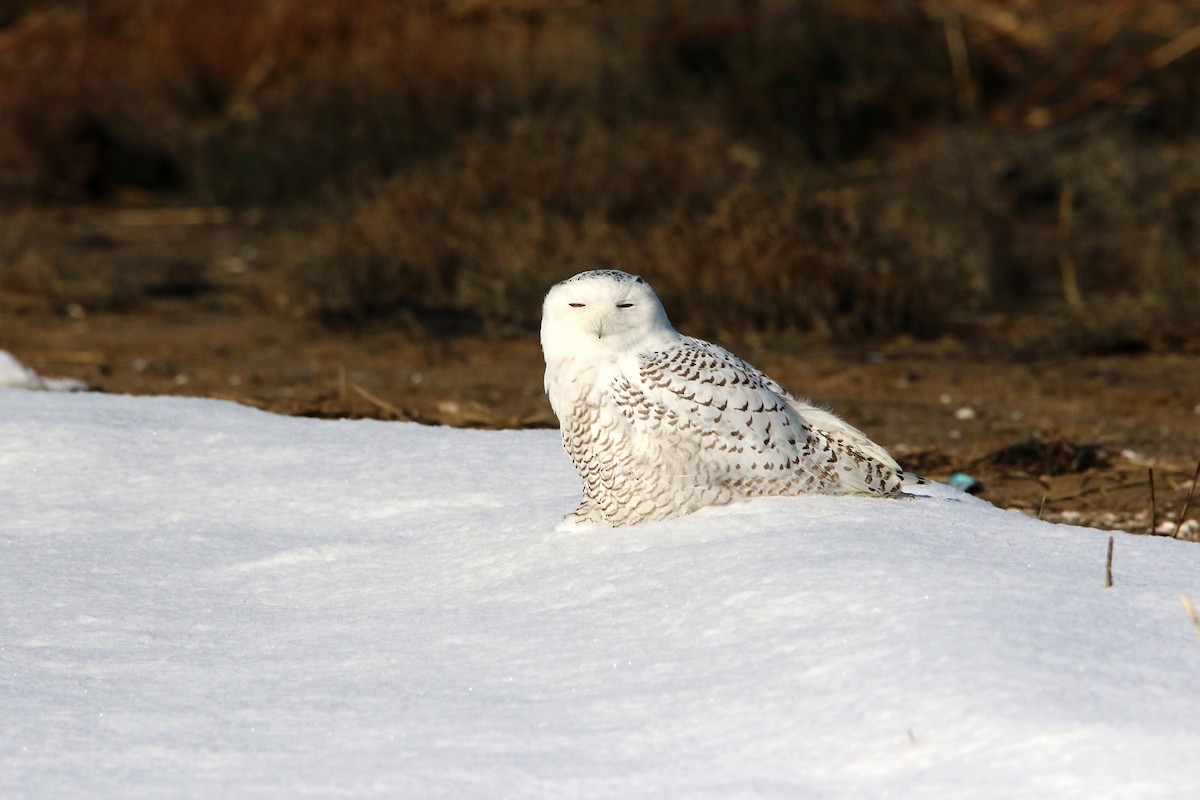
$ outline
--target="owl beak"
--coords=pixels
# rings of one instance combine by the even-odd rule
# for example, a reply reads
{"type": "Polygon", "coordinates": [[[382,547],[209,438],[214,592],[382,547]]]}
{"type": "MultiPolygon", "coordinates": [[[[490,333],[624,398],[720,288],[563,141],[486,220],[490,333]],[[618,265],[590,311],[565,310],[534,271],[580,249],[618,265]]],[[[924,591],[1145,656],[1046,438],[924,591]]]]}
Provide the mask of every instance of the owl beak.
{"type": "Polygon", "coordinates": [[[607,317],[603,317],[596,322],[594,329],[598,339],[603,338],[606,327],[607,317]]]}

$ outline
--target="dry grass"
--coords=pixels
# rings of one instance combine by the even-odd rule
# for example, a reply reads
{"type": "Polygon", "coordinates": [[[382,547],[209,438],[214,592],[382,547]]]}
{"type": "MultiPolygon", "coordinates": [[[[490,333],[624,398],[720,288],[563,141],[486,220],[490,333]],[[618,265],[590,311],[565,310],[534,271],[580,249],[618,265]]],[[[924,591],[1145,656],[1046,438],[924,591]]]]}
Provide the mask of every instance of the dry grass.
{"type": "Polygon", "coordinates": [[[297,231],[289,265],[307,307],[326,317],[359,320],[402,313],[423,324],[532,323],[546,285],[578,270],[611,264],[648,275],[680,321],[707,335],[727,329],[807,330],[839,336],[972,330],[984,312],[1009,312],[1045,302],[1066,303],[1062,327],[1004,334],[1012,345],[1032,349],[1118,347],[1193,318],[1189,299],[1200,293],[1200,145],[1200,7],[1170,0],[1086,4],[1064,0],[759,0],[747,3],[512,0],[145,0],[123,3],[25,0],[0,19],[0,194],[81,200],[139,188],[194,202],[289,205],[330,221],[297,231]]]}

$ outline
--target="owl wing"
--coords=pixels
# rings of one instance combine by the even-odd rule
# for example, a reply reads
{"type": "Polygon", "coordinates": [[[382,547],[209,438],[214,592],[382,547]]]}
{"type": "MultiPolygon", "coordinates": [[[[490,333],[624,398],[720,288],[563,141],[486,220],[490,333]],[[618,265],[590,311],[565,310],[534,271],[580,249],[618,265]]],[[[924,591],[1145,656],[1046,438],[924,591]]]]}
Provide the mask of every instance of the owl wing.
{"type": "Polygon", "coordinates": [[[899,488],[898,467],[878,445],[830,413],[816,409],[793,396],[755,367],[718,345],[683,336],[678,341],[662,349],[638,355],[636,365],[623,370],[614,383],[614,400],[631,426],[634,445],[651,464],[657,459],[666,465],[685,464],[688,470],[674,477],[681,482],[689,480],[728,484],[745,495],[790,494],[812,491],[890,494],[899,488]]]}

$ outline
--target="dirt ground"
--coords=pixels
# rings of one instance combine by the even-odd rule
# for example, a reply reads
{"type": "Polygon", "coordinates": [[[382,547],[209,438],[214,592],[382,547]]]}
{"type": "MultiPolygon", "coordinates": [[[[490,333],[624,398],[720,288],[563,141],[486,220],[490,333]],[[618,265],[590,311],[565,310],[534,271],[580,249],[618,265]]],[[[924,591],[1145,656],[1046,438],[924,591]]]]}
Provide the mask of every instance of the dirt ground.
{"type": "MultiPolygon", "coordinates": [[[[199,209],[142,210],[134,207],[22,210],[1,243],[12,266],[0,281],[0,346],[45,375],[79,377],[96,391],[210,397],[230,400],[280,413],[320,417],[371,417],[470,427],[552,427],[556,424],[541,387],[543,367],[535,330],[484,330],[471,335],[434,333],[412,322],[360,329],[332,329],[300,311],[276,254],[276,231],[254,215],[199,209]]],[[[1147,532],[1151,529],[1150,467],[1153,471],[1155,521],[1167,536],[1173,532],[1200,459],[1200,342],[1190,341],[1162,351],[1020,360],[980,356],[978,343],[897,341],[870,347],[835,347],[804,338],[722,342],[798,393],[828,406],[890,449],[909,470],[943,481],[959,471],[975,479],[980,496],[1000,506],[1073,524],[1147,532]]],[[[1188,522],[1176,535],[1200,542],[1200,522],[1188,522]]],[[[1037,323],[1036,319],[998,321],[996,336],[1012,325],[1037,323]]],[[[1200,497],[1186,516],[1200,521],[1200,497]]]]}

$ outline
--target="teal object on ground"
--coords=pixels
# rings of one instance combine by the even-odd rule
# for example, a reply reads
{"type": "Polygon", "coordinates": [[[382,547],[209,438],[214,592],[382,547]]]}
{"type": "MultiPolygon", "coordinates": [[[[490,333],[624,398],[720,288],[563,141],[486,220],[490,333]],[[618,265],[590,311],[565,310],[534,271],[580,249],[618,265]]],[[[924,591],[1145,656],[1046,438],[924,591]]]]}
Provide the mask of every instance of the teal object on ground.
{"type": "Polygon", "coordinates": [[[950,486],[966,493],[976,493],[982,490],[982,484],[971,476],[963,472],[956,472],[950,476],[947,482],[950,486]]]}

